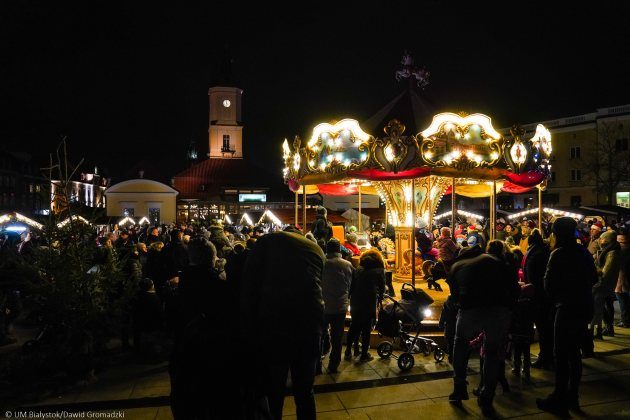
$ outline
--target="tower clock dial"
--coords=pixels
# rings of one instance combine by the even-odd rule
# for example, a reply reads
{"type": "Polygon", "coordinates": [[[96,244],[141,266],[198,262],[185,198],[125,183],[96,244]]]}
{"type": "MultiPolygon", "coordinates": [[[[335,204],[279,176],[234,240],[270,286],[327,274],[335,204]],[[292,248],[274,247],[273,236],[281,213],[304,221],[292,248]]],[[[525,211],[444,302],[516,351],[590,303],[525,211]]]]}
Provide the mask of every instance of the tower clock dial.
{"type": "Polygon", "coordinates": [[[231,104],[230,100],[226,99],[223,101],[223,105],[225,108],[229,108],[231,105],[231,104]]]}

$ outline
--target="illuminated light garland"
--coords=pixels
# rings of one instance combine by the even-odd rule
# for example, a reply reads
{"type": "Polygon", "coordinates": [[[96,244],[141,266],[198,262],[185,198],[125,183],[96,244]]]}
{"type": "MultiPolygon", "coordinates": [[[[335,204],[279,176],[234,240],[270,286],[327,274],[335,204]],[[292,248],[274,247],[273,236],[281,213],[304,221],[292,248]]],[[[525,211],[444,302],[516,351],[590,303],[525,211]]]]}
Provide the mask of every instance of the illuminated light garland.
{"type": "Polygon", "coordinates": [[[434,116],[431,124],[428,128],[421,132],[421,135],[426,138],[431,136],[439,132],[441,126],[445,124],[451,124],[447,131],[454,129],[453,124],[463,127],[470,125],[479,125],[488,135],[496,140],[500,140],[501,136],[492,126],[490,117],[483,114],[473,114],[463,117],[453,113],[441,113],[434,116]]]}
{"type": "Polygon", "coordinates": [[[283,159],[285,160],[290,157],[291,151],[288,142],[288,141],[285,137],[285,139],[282,145],[283,151],[283,159]]]}
{"type": "Polygon", "coordinates": [[[370,137],[370,135],[364,132],[361,128],[357,120],[351,119],[343,119],[335,124],[323,123],[317,125],[313,130],[312,136],[308,143],[308,147],[311,148],[316,144],[321,136],[324,141],[330,133],[346,135],[352,134],[363,142],[367,141],[370,137]]]}
{"type": "Polygon", "coordinates": [[[138,223],[140,225],[145,224],[143,223],[149,224],[150,224],[150,223],[149,219],[145,216],[143,217],[142,217],[138,223]]]}
{"type": "MultiPolygon", "coordinates": [[[[565,216],[574,218],[579,220],[585,217],[584,215],[576,213],[550,208],[543,208],[543,212],[550,214],[554,216],[565,216]]],[[[516,213],[508,216],[509,219],[513,219],[532,214],[538,213],[539,208],[531,208],[533,209],[526,210],[519,213],[516,213]]]]}
{"type": "Polygon", "coordinates": [[[254,224],[251,219],[249,215],[246,213],[244,213],[241,218],[239,222],[239,224],[242,224],[243,220],[245,220],[245,222],[251,226],[254,226],[254,224]]]}
{"type": "Polygon", "coordinates": [[[233,223],[230,217],[228,217],[230,216],[226,214],[225,217],[225,221],[229,224],[233,224],[233,223]]]}
{"type": "Polygon", "coordinates": [[[57,228],[62,228],[68,224],[69,224],[71,219],[74,221],[80,221],[88,225],[92,224],[86,219],[79,215],[73,215],[72,218],[69,217],[57,224],[57,228]]]}
{"type": "Polygon", "coordinates": [[[30,226],[38,229],[42,229],[43,225],[19,213],[15,212],[16,213],[11,213],[0,216],[0,224],[5,223],[9,221],[14,219],[21,222],[25,223],[30,226]]]}
{"type": "Polygon", "coordinates": [[[123,225],[129,223],[135,225],[135,223],[132,218],[127,216],[128,217],[126,217],[122,219],[118,222],[118,225],[123,225]]]}
{"type": "Polygon", "coordinates": [[[283,224],[278,217],[269,210],[266,210],[262,215],[257,224],[261,224],[265,217],[269,217],[273,223],[279,226],[282,226],[283,224]]]}
{"type": "MultiPolygon", "coordinates": [[[[486,217],[480,215],[462,210],[456,209],[457,214],[461,214],[463,216],[473,218],[479,220],[483,219],[486,217]]],[[[448,211],[439,215],[434,216],[434,220],[438,220],[448,216],[451,216],[452,212],[448,211]]]]}
{"type": "Polygon", "coordinates": [[[15,218],[19,221],[20,221],[38,229],[42,229],[43,225],[21,214],[16,212],[15,214],[15,218]]]}

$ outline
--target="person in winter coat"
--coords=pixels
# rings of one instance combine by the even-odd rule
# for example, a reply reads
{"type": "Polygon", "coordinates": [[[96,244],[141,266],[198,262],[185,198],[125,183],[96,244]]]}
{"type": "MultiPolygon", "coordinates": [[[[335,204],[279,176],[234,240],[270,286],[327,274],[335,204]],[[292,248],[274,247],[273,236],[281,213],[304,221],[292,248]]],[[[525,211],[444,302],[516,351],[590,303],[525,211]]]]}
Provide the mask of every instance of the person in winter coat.
{"type": "Polygon", "coordinates": [[[533,316],[539,338],[540,349],[537,360],[531,365],[536,368],[551,369],[553,362],[553,315],[554,309],[544,290],[544,277],[549,257],[549,251],[538,229],[534,229],[531,233],[528,240],[529,245],[523,261],[523,272],[524,282],[533,285],[534,289],[534,295],[531,300],[531,306],[534,313],[533,316]]]}
{"type": "Polygon", "coordinates": [[[336,373],[341,359],[342,341],[344,330],[345,317],[350,303],[349,298],[350,288],[352,281],[354,269],[351,263],[343,259],[341,255],[340,244],[337,239],[333,238],[327,243],[326,250],[326,260],[324,267],[322,278],[322,294],[324,302],[324,326],[323,330],[324,338],[324,348],[328,343],[331,347],[328,368],[328,373],[336,373]],[[330,327],[330,333],[327,332],[330,327]]]}
{"type": "Polygon", "coordinates": [[[620,245],[621,259],[622,263],[615,291],[616,296],[619,303],[621,319],[617,326],[625,328],[630,327],[630,245],[628,235],[626,233],[617,235],[617,241],[620,245]]]}
{"type": "Polygon", "coordinates": [[[255,358],[257,374],[264,394],[267,398],[273,419],[281,419],[288,372],[291,371],[293,393],[298,418],[315,418],[316,411],[313,387],[316,368],[321,352],[321,340],[324,310],[321,282],[326,257],[320,247],[306,238],[293,226],[283,231],[271,233],[259,238],[247,261],[243,275],[241,306],[243,335],[255,344],[260,354],[255,358]]]}
{"type": "Polygon", "coordinates": [[[140,289],[133,303],[132,310],[132,314],[134,345],[137,355],[144,359],[146,357],[153,359],[159,355],[160,348],[158,336],[159,332],[163,329],[163,314],[161,301],[157,295],[152,279],[145,278],[140,281],[139,287],[140,289]]]}
{"type": "Polygon", "coordinates": [[[582,358],[580,352],[580,347],[587,333],[587,325],[593,314],[593,302],[592,287],[597,281],[597,270],[590,254],[585,247],[577,243],[575,233],[577,223],[572,217],[561,217],[554,221],[552,228],[556,241],[555,248],[549,258],[544,279],[544,289],[555,307],[554,330],[555,385],[553,392],[545,398],[535,400],[539,409],[567,416],[567,408],[579,410],[579,387],[582,371],[582,358]]]}
{"type": "Polygon", "coordinates": [[[594,223],[590,226],[589,233],[590,234],[588,244],[588,249],[591,254],[595,256],[601,249],[601,244],[600,246],[599,238],[602,233],[602,226],[600,222],[596,222],[598,223],[594,223]]]}
{"type": "Polygon", "coordinates": [[[217,259],[215,246],[203,237],[196,237],[191,240],[188,248],[190,265],[183,270],[180,278],[177,310],[174,315],[176,324],[174,344],[169,371],[171,376],[171,407],[175,419],[233,418],[234,407],[239,407],[241,374],[238,370],[239,360],[235,351],[242,347],[239,340],[239,330],[232,319],[233,301],[221,298],[226,295],[227,284],[215,266],[217,259]],[[221,378],[221,387],[214,386],[207,379],[214,376],[221,378]],[[226,347],[232,350],[226,352],[226,347]]]}
{"type": "Polygon", "coordinates": [[[608,230],[598,237],[601,249],[597,255],[596,259],[596,263],[598,275],[598,282],[593,286],[594,310],[593,319],[591,323],[591,333],[596,326],[597,331],[594,338],[601,339],[604,334],[614,336],[614,328],[612,323],[614,319],[614,313],[608,313],[606,318],[606,311],[605,304],[612,306],[612,298],[618,279],[622,261],[620,247],[617,241],[617,233],[611,230],[608,230]],[[602,320],[606,320],[606,329],[602,332],[602,320]]]}
{"type": "MultiPolygon", "coordinates": [[[[468,399],[467,380],[466,382],[469,354],[469,342],[481,331],[485,333],[484,346],[485,361],[483,369],[484,384],[477,401],[484,415],[493,415],[494,411],[492,403],[498,378],[499,369],[502,364],[501,356],[506,340],[513,308],[520,291],[515,270],[507,261],[498,256],[487,254],[482,254],[475,257],[458,261],[452,266],[449,280],[453,299],[460,304],[455,335],[453,356],[454,376],[454,390],[448,399],[455,404],[468,399]]],[[[487,248],[493,250],[506,247],[501,241],[491,241],[487,248]]]]}
{"type": "Polygon", "coordinates": [[[318,206],[316,209],[316,219],[313,223],[311,227],[311,231],[316,239],[317,240],[324,240],[326,243],[332,236],[332,226],[327,219],[327,212],[326,208],[322,206],[318,206]]]}
{"type": "Polygon", "coordinates": [[[348,233],[346,236],[346,240],[343,245],[347,249],[352,252],[353,256],[360,256],[361,252],[357,244],[358,239],[356,234],[354,233],[348,233]]]}
{"type": "Polygon", "coordinates": [[[351,359],[351,346],[361,335],[361,361],[368,361],[374,359],[369,352],[370,335],[372,328],[376,320],[376,312],[377,304],[382,300],[385,289],[385,266],[383,258],[379,251],[372,249],[362,254],[358,269],[355,271],[350,290],[350,301],[352,322],[348,332],[347,343],[345,354],[346,359],[351,359]]]}
{"type": "Polygon", "coordinates": [[[179,273],[185,269],[188,265],[188,253],[186,247],[183,242],[183,231],[177,229],[173,229],[170,234],[170,241],[162,250],[160,255],[162,256],[166,272],[166,276],[167,280],[172,280],[175,284],[179,279],[179,273]]]}
{"type": "Polygon", "coordinates": [[[470,225],[467,230],[468,234],[469,235],[465,238],[469,246],[474,246],[478,244],[480,245],[482,249],[486,249],[486,242],[478,231],[476,226],[474,225],[470,225]]]}
{"type": "Polygon", "coordinates": [[[447,272],[449,271],[459,251],[459,248],[451,238],[451,232],[450,228],[446,227],[442,227],[440,232],[440,236],[437,240],[437,245],[439,252],[439,259],[442,261],[447,272]]]}

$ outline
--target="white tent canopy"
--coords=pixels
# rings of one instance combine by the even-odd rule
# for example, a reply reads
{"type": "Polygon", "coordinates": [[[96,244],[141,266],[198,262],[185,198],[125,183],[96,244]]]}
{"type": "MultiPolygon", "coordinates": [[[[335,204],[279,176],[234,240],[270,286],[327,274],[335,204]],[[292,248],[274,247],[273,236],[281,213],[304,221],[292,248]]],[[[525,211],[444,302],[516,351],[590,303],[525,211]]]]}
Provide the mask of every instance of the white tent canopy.
{"type": "MultiPolygon", "coordinates": [[[[349,209],[340,215],[344,218],[347,219],[346,226],[354,226],[359,227],[359,212],[354,209],[349,209]]],[[[364,228],[370,226],[370,217],[364,214],[361,214],[361,226],[364,228]]]]}

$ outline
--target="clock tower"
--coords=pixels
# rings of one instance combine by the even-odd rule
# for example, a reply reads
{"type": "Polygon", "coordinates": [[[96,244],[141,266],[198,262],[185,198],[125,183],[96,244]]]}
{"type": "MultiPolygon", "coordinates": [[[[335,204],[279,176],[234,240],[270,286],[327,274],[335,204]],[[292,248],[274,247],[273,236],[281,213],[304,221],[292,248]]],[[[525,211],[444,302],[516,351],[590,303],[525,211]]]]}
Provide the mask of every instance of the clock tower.
{"type": "Polygon", "coordinates": [[[209,158],[225,158],[229,159],[234,158],[243,159],[242,138],[241,107],[242,90],[234,87],[211,87],[208,92],[209,100],[209,158]]]}

